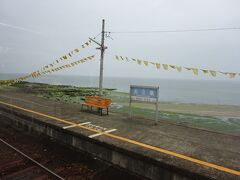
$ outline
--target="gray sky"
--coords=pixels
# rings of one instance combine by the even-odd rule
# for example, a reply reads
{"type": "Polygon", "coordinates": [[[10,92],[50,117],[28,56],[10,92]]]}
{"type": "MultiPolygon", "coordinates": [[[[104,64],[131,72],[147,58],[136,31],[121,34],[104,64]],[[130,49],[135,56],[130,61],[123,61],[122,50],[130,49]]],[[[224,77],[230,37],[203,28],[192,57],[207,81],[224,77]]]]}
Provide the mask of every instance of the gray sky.
{"type": "MultiPolygon", "coordinates": [[[[106,31],[127,31],[150,30],[170,30],[193,29],[211,28],[240,27],[240,0],[234,0],[124,0],[43,0],[35,1],[31,0],[0,0],[0,72],[9,73],[26,73],[38,69],[42,66],[55,60],[74,48],[78,47],[90,37],[97,35],[101,29],[101,19],[106,18],[106,31]]],[[[227,71],[240,72],[240,30],[230,30],[226,31],[191,32],[173,33],[133,34],[113,34],[111,35],[114,40],[106,39],[106,43],[108,47],[104,64],[105,68],[104,76],[110,76],[168,78],[213,79],[204,75],[194,76],[189,72],[178,73],[173,71],[164,71],[128,63],[121,63],[114,60],[113,55],[117,54],[130,57],[155,61],[162,63],[213,69],[227,71]]],[[[74,74],[95,76],[99,74],[99,54],[94,45],[73,58],[75,60],[88,55],[97,54],[97,60],[93,62],[88,63],[57,73],[60,74],[74,74]]],[[[228,79],[221,76],[215,79],[228,79]]],[[[236,80],[240,79],[239,75],[236,80]]]]}

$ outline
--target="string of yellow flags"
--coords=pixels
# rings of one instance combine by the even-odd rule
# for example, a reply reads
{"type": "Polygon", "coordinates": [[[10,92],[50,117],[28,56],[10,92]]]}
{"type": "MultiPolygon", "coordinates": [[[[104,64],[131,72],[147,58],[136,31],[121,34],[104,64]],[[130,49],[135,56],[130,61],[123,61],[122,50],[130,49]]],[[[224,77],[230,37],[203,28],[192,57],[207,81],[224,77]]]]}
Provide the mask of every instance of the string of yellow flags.
{"type": "Polygon", "coordinates": [[[33,79],[36,74],[40,74],[48,69],[52,68],[57,65],[63,61],[67,60],[81,51],[81,49],[82,49],[86,48],[90,46],[92,42],[91,40],[86,41],[88,42],[83,43],[80,47],[76,48],[73,50],[62,56],[56,60],[53,61],[53,62],[43,66],[42,68],[36,71],[31,72],[29,75],[23,76],[20,77],[12,80],[9,80],[1,81],[2,84],[9,84],[9,83],[11,84],[21,81],[25,80],[31,77],[32,77],[33,79]]]}
{"type": "Polygon", "coordinates": [[[91,55],[91,56],[86,57],[70,63],[54,68],[46,70],[40,73],[36,74],[34,74],[34,75],[33,79],[34,78],[38,77],[42,75],[49,74],[62,70],[64,70],[64,69],[73,67],[77,65],[85,63],[90,60],[94,60],[95,55],[91,55]]]}
{"type": "Polygon", "coordinates": [[[89,41],[88,41],[84,43],[78,48],[76,48],[68,53],[62,56],[58,59],[49,64],[44,66],[39,70],[32,72],[31,75],[33,78],[34,74],[38,74],[50,68],[52,68],[57,65],[63,61],[67,60],[73,56],[80,52],[80,50],[90,46],[92,42],[90,39],[89,41]]]}
{"type": "Polygon", "coordinates": [[[51,68],[55,66],[61,62],[67,60],[81,51],[81,49],[83,49],[90,46],[92,42],[91,40],[88,41],[82,44],[79,48],[75,48],[75,49],[62,56],[56,60],[49,64],[42,67],[41,70],[44,71],[47,69],[51,68]]]}
{"type": "Polygon", "coordinates": [[[80,59],[64,65],[49,69],[48,69],[44,71],[39,72],[35,72],[30,75],[25,76],[23,77],[17,78],[13,80],[4,80],[0,81],[0,85],[1,84],[9,86],[13,84],[24,80],[30,77],[35,78],[39,77],[40,76],[53,73],[58,71],[63,70],[67,68],[70,68],[80,64],[82,64],[90,60],[94,60],[95,55],[93,55],[83,58],[80,59]]]}
{"type": "Polygon", "coordinates": [[[161,69],[161,67],[165,70],[173,69],[179,72],[182,72],[183,68],[184,69],[188,71],[193,71],[191,72],[195,75],[198,75],[200,71],[204,73],[202,74],[208,74],[212,76],[212,77],[216,77],[219,73],[227,76],[230,78],[235,78],[238,74],[240,77],[240,73],[234,72],[228,72],[220,71],[209,69],[205,69],[193,67],[186,67],[175,65],[167,64],[163,64],[158,62],[154,62],[146,60],[144,60],[133,58],[123,56],[119,55],[115,55],[115,59],[119,61],[122,61],[133,62],[139,65],[142,65],[147,66],[151,65],[155,67],[157,68],[155,69],[161,69]]]}

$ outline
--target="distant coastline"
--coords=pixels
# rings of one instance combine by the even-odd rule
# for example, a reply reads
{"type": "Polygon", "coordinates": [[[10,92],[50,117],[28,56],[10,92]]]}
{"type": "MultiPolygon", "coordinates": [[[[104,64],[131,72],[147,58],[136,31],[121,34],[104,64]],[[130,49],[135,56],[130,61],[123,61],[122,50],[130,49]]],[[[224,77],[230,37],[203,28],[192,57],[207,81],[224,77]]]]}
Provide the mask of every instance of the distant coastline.
{"type": "MultiPolygon", "coordinates": [[[[145,85],[152,85],[160,87],[160,101],[174,103],[176,104],[181,103],[204,104],[227,105],[240,105],[240,81],[222,81],[216,80],[212,81],[206,80],[196,80],[164,79],[135,78],[113,77],[104,77],[104,88],[113,88],[120,92],[128,93],[130,84],[145,85]]],[[[83,76],[55,75],[51,75],[49,76],[43,76],[37,79],[29,79],[30,82],[40,82],[49,84],[62,85],[71,85],[81,87],[98,87],[98,77],[90,76],[83,76]]],[[[17,77],[23,74],[6,74],[0,73],[0,79],[9,79],[17,77]]]]}

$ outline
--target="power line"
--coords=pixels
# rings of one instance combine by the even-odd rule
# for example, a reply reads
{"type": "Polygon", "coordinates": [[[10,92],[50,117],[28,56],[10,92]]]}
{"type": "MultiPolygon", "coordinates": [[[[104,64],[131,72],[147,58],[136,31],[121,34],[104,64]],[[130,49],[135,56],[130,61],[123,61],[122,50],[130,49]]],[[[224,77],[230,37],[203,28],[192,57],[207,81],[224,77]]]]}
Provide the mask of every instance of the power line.
{"type": "Polygon", "coordinates": [[[95,39],[103,32],[98,33],[96,36],[95,35],[93,39],[95,39]]]}
{"type": "Polygon", "coordinates": [[[169,33],[186,32],[191,32],[208,31],[218,31],[235,30],[240,30],[240,27],[232,27],[228,28],[215,28],[199,29],[190,29],[174,30],[160,30],[144,31],[112,31],[107,33],[123,34],[135,34],[139,33],[137,34],[152,33],[169,33]]]}

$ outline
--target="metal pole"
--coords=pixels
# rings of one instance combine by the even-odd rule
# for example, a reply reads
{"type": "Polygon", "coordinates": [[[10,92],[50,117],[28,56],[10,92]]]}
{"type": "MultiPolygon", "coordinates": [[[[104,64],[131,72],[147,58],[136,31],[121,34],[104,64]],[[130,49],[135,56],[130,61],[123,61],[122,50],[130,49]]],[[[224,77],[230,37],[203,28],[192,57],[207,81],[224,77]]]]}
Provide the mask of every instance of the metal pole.
{"type": "MultiPolygon", "coordinates": [[[[13,105],[13,100],[10,96],[10,104],[13,105]]],[[[11,106],[11,114],[13,114],[13,108],[11,106]]]]}
{"type": "Polygon", "coordinates": [[[156,109],[155,120],[155,125],[157,125],[158,120],[158,116],[159,106],[158,108],[159,102],[159,88],[158,86],[157,93],[156,105],[156,109]]]}
{"type": "Polygon", "coordinates": [[[131,86],[130,86],[129,99],[130,100],[129,105],[129,116],[131,120],[132,117],[132,105],[131,92],[131,86]]]}
{"type": "MultiPolygon", "coordinates": [[[[31,110],[34,111],[34,106],[32,101],[31,104],[31,110]]],[[[33,113],[31,113],[31,116],[33,122],[33,113]]]]}
{"type": "Polygon", "coordinates": [[[99,85],[99,96],[102,96],[103,80],[103,68],[104,52],[105,48],[104,44],[104,40],[105,30],[104,32],[105,26],[105,21],[103,18],[102,23],[102,31],[101,46],[101,50],[100,65],[100,70],[99,85]]]}

